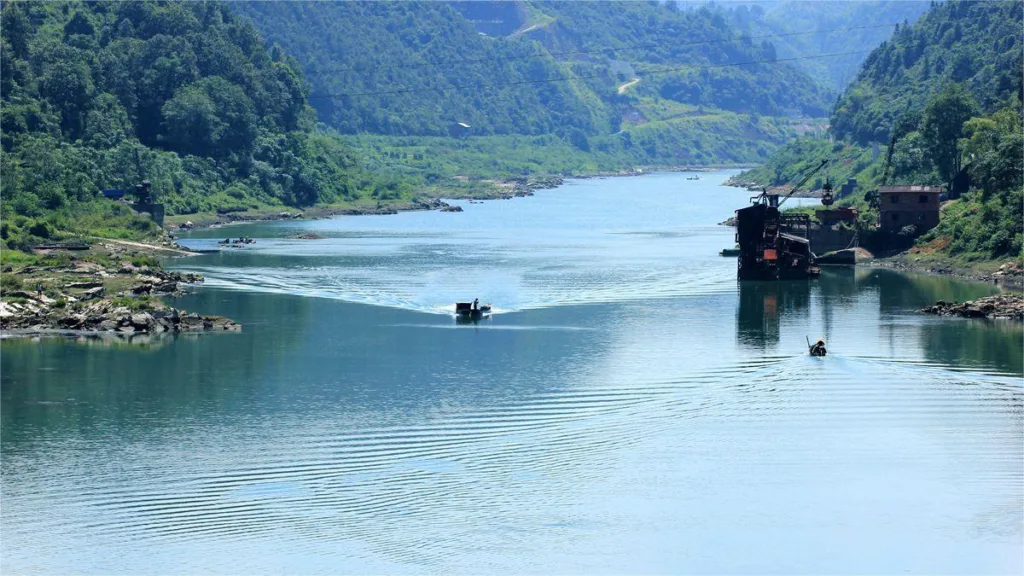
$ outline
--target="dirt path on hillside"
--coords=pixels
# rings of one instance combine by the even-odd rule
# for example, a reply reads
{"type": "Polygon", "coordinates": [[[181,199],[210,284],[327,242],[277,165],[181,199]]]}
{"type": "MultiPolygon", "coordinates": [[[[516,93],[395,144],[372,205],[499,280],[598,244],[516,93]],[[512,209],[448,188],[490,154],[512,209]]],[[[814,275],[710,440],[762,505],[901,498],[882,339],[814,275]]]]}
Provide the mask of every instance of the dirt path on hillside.
{"type": "Polygon", "coordinates": [[[634,78],[634,79],[619,86],[617,90],[617,94],[624,94],[626,90],[640,82],[640,78],[634,78]]]}

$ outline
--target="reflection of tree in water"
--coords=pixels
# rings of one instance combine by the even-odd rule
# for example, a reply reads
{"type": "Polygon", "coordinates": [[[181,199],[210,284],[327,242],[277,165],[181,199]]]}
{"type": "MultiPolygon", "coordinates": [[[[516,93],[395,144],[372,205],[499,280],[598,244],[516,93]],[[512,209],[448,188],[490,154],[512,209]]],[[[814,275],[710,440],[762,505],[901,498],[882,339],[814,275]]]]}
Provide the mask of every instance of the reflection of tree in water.
{"type": "Polygon", "coordinates": [[[857,282],[858,289],[873,289],[878,292],[880,311],[884,313],[904,313],[909,310],[915,311],[941,300],[961,302],[999,293],[996,287],[976,282],[968,282],[944,277],[921,274],[913,274],[881,269],[869,269],[862,279],[857,282]]]}
{"type": "Polygon", "coordinates": [[[1024,327],[1018,322],[983,320],[973,320],[958,318],[935,318],[927,320],[921,327],[921,346],[927,359],[938,363],[993,368],[1007,373],[1020,374],[1024,371],[1024,349],[1021,344],[1024,339],[1024,327]]]}
{"type": "Polygon", "coordinates": [[[243,333],[182,334],[148,338],[137,336],[131,339],[90,338],[68,344],[67,339],[9,340],[3,343],[4,366],[0,376],[0,425],[4,445],[16,440],[18,432],[38,433],[39,429],[55,430],[70,426],[86,431],[125,423],[126,418],[136,418],[141,407],[152,420],[190,410],[200,405],[218,407],[263,392],[254,388],[265,380],[258,375],[271,369],[288,350],[301,342],[308,319],[308,299],[233,292],[228,298],[221,291],[205,290],[172,303],[177,307],[227,316],[243,323],[243,333]],[[254,338],[252,321],[261,318],[279,318],[286,328],[254,338]]]}
{"type": "Polygon", "coordinates": [[[969,321],[957,318],[933,318],[920,315],[919,310],[940,300],[962,302],[998,293],[998,288],[986,284],[933,275],[906,273],[881,269],[869,269],[863,274],[858,270],[858,288],[873,290],[878,294],[879,310],[882,315],[901,316],[913,315],[920,320],[920,325],[912,327],[900,322],[883,322],[881,328],[888,338],[893,349],[898,347],[908,331],[918,331],[920,347],[926,357],[942,364],[984,365],[1015,373],[1020,373],[1022,358],[1020,325],[983,321],[969,321]]]}
{"type": "Polygon", "coordinates": [[[739,309],[737,313],[737,339],[743,345],[763,349],[777,345],[779,339],[780,321],[782,317],[806,313],[810,299],[810,283],[805,280],[793,281],[763,282],[739,282],[739,309]]]}

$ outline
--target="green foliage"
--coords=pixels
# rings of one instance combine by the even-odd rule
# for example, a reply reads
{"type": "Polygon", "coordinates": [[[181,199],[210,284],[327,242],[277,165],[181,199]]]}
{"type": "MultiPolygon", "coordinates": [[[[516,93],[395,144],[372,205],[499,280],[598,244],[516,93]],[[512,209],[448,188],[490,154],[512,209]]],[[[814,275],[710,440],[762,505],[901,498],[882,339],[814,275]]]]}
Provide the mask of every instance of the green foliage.
{"type": "Polygon", "coordinates": [[[771,43],[777,50],[779,58],[806,58],[794,62],[820,84],[833,91],[839,92],[853,79],[869,51],[885,41],[893,31],[892,22],[902,22],[904,26],[913,22],[927,10],[929,5],[924,1],[885,0],[863,1],[833,0],[783,0],[776,2],[750,3],[739,2],[719,4],[728,9],[729,22],[747,36],[761,36],[775,34],[784,36],[771,39],[771,43]],[[820,59],[805,57],[833,53],[844,55],[820,59]],[[839,30],[821,34],[820,30],[839,30]]]}
{"type": "Polygon", "coordinates": [[[23,282],[21,278],[13,274],[0,274],[0,291],[6,292],[23,290],[23,282]]]}
{"type": "Polygon", "coordinates": [[[134,312],[156,310],[159,306],[159,301],[151,296],[143,294],[138,296],[123,296],[115,297],[110,299],[112,305],[116,307],[124,307],[134,312]]]}
{"type": "Polygon", "coordinates": [[[155,258],[151,256],[142,254],[131,257],[131,263],[135,266],[139,267],[146,266],[154,268],[159,266],[159,261],[155,258]]]}
{"type": "Polygon", "coordinates": [[[1005,103],[1012,94],[1021,94],[1022,86],[1021,28],[1024,23],[1024,5],[1014,0],[975,2],[964,0],[951,0],[936,4],[913,25],[901,27],[885,42],[869,55],[856,79],[838,100],[831,116],[832,132],[839,138],[851,138],[863,144],[888,141],[892,128],[902,115],[920,113],[927,102],[951,83],[963,84],[983,110],[991,110],[1005,103]]]}
{"type": "Polygon", "coordinates": [[[962,165],[959,141],[963,134],[963,126],[977,111],[977,106],[970,94],[959,84],[950,84],[944,91],[931,98],[925,108],[920,129],[927,150],[939,174],[944,181],[952,180],[960,171],[962,165]]]}
{"type": "Polygon", "coordinates": [[[676,11],[652,3],[540,1],[517,4],[502,2],[380,2],[239,2],[232,6],[250,17],[267,37],[297,56],[313,86],[310,100],[321,120],[344,134],[445,135],[457,121],[471,125],[471,135],[518,134],[533,135],[552,134],[569,139],[584,152],[591,136],[616,133],[639,99],[654,99],[746,114],[824,116],[828,97],[811,79],[789,63],[731,64],[771,60],[771,48],[742,41],[716,10],[676,11]],[[617,86],[631,79],[626,71],[639,73],[644,79],[628,94],[618,95],[617,86]]]}
{"type": "Polygon", "coordinates": [[[445,135],[455,122],[469,123],[473,134],[514,133],[541,134],[571,127],[592,131],[600,121],[601,114],[595,115],[570,83],[527,84],[532,81],[565,75],[562,67],[537,44],[526,40],[505,40],[482,36],[447,2],[245,2],[232,4],[234,9],[250,17],[266,36],[300,60],[313,86],[310,100],[321,120],[344,133],[368,132],[390,134],[445,135]],[[509,87],[491,88],[492,84],[515,84],[509,87]]]}
{"type": "Polygon", "coordinates": [[[1024,191],[1020,187],[985,201],[977,194],[968,195],[946,207],[939,225],[922,238],[923,243],[946,238],[949,242],[947,250],[950,254],[961,255],[973,260],[982,260],[1006,257],[1022,258],[1022,223],[1024,219],[1024,191]]]}
{"type": "Polygon", "coordinates": [[[717,163],[753,163],[796,133],[792,126],[784,122],[775,123],[763,121],[753,124],[750,117],[728,113],[700,117],[687,117],[665,122],[654,122],[632,127],[617,134],[586,137],[588,151],[582,150],[580,141],[554,136],[497,135],[455,139],[442,137],[390,136],[369,135],[343,136],[344,141],[361,154],[362,163],[384,178],[406,183],[414,190],[462,193],[485,180],[541,175],[567,175],[619,170],[630,167],[676,167],[683,164],[702,165],[717,163]]]}
{"type": "Polygon", "coordinates": [[[131,190],[141,180],[151,180],[153,193],[169,214],[271,205],[306,205],[369,192],[356,184],[364,179],[349,150],[312,132],[313,111],[305,102],[308,89],[295,62],[276,49],[266,50],[254,28],[222,2],[168,3],[150,1],[111,3],[64,0],[52,2],[5,1],[0,14],[0,69],[2,117],[0,129],[0,183],[5,201],[0,206],[4,246],[26,250],[41,240],[86,235],[139,239],[159,233],[156,227],[123,204],[103,199],[99,190],[110,188],[131,190]]]}
{"type": "MultiPolygon", "coordinates": [[[[917,240],[958,258],[982,260],[1021,256],[1024,219],[1024,108],[1021,103],[1020,31],[1022,5],[1015,2],[968,3],[956,0],[935,6],[916,24],[902,28],[867,60],[857,80],[840,100],[832,118],[833,133],[847,138],[833,145],[823,140],[802,140],[785,147],[767,161],[765,166],[741,175],[740,181],[778,184],[795,180],[813,159],[830,155],[837,159],[829,171],[840,180],[857,177],[862,193],[839,201],[860,207],[862,215],[861,228],[873,228],[877,216],[863,199],[863,192],[877,189],[884,171],[885,148],[866,144],[889,136],[889,123],[896,138],[889,184],[947,184],[966,167],[973,191],[943,208],[939,225],[917,240]]],[[[909,229],[884,241],[889,248],[902,245],[918,231],[909,229]]]]}

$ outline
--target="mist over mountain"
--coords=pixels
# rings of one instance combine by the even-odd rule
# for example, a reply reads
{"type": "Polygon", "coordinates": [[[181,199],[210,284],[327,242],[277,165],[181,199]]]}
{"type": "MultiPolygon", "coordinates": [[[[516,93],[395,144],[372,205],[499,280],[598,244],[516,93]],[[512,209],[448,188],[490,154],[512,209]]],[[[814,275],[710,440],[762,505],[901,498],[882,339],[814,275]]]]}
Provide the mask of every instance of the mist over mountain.
{"type": "Polygon", "coordinates": [[[915,21],[934,3],[929,0],[867,0],[861,1],[839,0],[806,1],[798,0],[767,0],[759,2],[725,2],[718,5],[728,12],[730,23],[740,32],[754,36],[769,34],[779,35],[771,41],[777,48],[779,56],[785,58],[809,56],[826,53],[850,53],[826,60],[809,58],[797,61],[797,65],[824,87],[834,92],[839,92],[854,79],[862,63],[873,49],[889,38],[896,25],[904,26],[915,21]]]}

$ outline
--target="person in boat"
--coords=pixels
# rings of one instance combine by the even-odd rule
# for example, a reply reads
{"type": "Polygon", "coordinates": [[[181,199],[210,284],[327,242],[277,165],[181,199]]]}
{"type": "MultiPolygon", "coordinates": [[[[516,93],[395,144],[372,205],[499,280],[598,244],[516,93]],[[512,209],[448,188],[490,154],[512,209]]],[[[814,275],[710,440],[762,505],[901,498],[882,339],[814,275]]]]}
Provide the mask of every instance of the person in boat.
{"type": "Polygon", "coordinates": [[[476,298],[475,298],[472,304],[472,309],[474,312],[479,311],[478,303],[478,299],[476,298]]]}
{"type": "Polygon", "coordinates": [[[820,338],[814,345],[810,347],[810,356],[816,356],[821,357],[825,356],[827,352],[826,350],[824,341],[820,338]]]}

